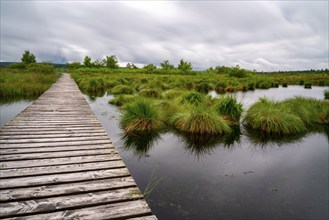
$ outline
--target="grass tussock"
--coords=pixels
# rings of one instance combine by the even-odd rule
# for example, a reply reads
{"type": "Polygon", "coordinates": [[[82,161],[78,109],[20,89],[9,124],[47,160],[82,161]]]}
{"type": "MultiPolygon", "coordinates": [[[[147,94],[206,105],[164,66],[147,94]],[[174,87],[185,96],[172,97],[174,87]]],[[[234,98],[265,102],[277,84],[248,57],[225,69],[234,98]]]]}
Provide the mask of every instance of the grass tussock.
{"type": "Polygon", "coordinates": [[[161,98],[162,94],[161,90],[159,89],[142,89],[138,94],[141,96],[151,98],[161,98]]]}
{"type": "Polygon", "coordinates": [[[107,103],[120,107],[126,104],[135,100],[136,98],[136,96],[134,95],[128,95],[122,94],[124,95],[118,95],[116,96],[107,103]]]}
{"type": "Polygon", "coordinates": [[[231,129],[226,121],[214,112],[204,107],[194,106],[186,106],[185,111],[180,112],[174,115],[171,119],[171,123],[173,127],[182,132],[194,134],[219,134],[230,133],[231,129]]]}
{"type": "Polygon", "coordinates": [[[325,90],[324,93],[324,97],[325,99],[329,99],[329,90],[325,90]]]}
{"type": "Polygon", "coordinates": [[[188,103],[187,104],[197,105],[201,105],[205,103],[206,99],[205,95],[198,92],[190,91],[191,92],[186,92],[182,95],[180,99],[180,103],[184,104],[188,103]]]}
{"type": "Polygon", "coordinates": [[[237,101],[236,97],[230,96],[223,96],[221,97],[215,101],[214,108],[216,112],[220,115],[224,116],[228,121],[235,123],[239,123],[240,118],[243,112],[243,109],[242,104],[237,101]]]}
{"type": "Polygon", "coordinates": [[[292,134],[301,133],[306,131],[306,127],[301,118],[292,111],[288,106],[281,103],[269,100],[266,98],[262,98],[247,110],[246,115],[244,119],[244,124],[248,127],[257,130],[261,131],[262,133],[271,134],[287,135],[292,134]]]}
{"type": "Polygon", "coordinates": [[[113,94],[133,94],[135,92],[134,89],[129,86],[125,85],[118,85],[114,87],[109,91],[113,94]]]}
{"type": "Polygon", "coordinates": [[[162,113],[158,107],[150,100],[142,98],[139,98],[133,102],[128,104],[123,107],[123,111],[120,120],[121,125],[123,129],[127,132],[148,132],[158,130],[164,127],[164,123],[162,113]]]}

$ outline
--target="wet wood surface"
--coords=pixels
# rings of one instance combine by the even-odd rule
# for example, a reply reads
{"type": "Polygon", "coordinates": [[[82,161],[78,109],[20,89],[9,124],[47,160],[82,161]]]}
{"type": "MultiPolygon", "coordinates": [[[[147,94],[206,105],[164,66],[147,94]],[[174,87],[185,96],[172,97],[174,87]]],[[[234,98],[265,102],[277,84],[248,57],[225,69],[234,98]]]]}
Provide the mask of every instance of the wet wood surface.
{"type": "Polygon", "coordinates": [[[54,85],[27,108],[3,127],[0,131],[0,218],[9,219],[134,219],[142,219],[151,220],[156,218],[152,213],[142,194],[112,143],[75,83],[68,74],[64,74],[54,85]]]}

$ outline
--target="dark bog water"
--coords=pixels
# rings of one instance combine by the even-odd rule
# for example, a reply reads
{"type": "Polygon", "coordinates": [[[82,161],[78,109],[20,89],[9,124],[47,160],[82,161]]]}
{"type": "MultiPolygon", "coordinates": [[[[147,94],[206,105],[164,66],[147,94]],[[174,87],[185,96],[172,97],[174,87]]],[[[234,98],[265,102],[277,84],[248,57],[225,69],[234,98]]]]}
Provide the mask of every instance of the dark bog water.
{"type": "MultiPolygon", "coordinates": [[[[108,133],[141,190],[145,191],[148,184],[154,187],[147,199],[155,215],[160,219],[328,219],[328,131],[310,133],[303,136],[292,137],[276,140],[262,139],[243,130],[240,135],[222,138],[202,137],[189,137],[171,132],[159,134],[150,134],[144,137],[124,137],[123,131],[119,128],[118,119],[120,113],[116,107],[106,104],[113,96],[105,96],[92,101],[87,98],[90,105],[108,133]]],[[[323,99],[323,93],[324,87],[313,87],[310,91],[296,85],[291,87],[266,90],[258,90],[246,93],[237,93],[237,97],[247,106],[257,101],[258,97],[266,96],[278,100],[300,95],[323,99]]]]}

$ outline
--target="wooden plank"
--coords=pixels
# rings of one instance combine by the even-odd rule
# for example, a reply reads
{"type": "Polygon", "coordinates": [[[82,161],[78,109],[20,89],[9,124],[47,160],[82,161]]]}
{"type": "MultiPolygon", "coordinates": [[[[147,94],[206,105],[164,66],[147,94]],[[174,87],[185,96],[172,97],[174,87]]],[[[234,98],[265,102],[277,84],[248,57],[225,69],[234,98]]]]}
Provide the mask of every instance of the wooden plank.
{"type": "Polygon", "coordinates": [[[59,196],[82,193],[85,192],[106,190],[136,186],[136,184],[132,177],[128,176],[128,177],[113,178],[107,179],[86,181],[82,182],[78,182],[73,184],[72,183],[68,183],[52,185],[45,185],[41,186],[24,188],[8,189],[0,190],[0,202],[13,201],[31,199],[42,198],[46,197],[59,196]]]}
{"type": "Polygon", "coordinates": [[[5,217],[19,215],[33,214],[48,211],[46,212],[51,212],[71,208],[76,208],[113,202],[119,202],[127,200],[133,200],[142,198],[142,195],[136,186],[131,188],[111,190],[96,192],[85,193],[76,195],[66,195],[63,197],[56,197],[40,199],[31,200],[20,202],[8,202],[3,204],[0,210],[0,217],[5,217]]]}
{"type": "Polygon", "coordinates": [[[126,219],[130,217],[137,216],[150,215],[151,211],[149,208],[147,203],[143,200],[137,200],[133,201],[130,201],[118,203],[114,203],[83,208],[70,210],[66,210],[49,213],[43,214],[24,216],[17,218],[8,218],[11,219],[36,219],[69,220],[73,219],[86,220],[95,219],[99,220],[104,219],[126,219]]]}
{"type": "Polygon", "coordinates": [[[54,142],[62,142],[75,141],[79,141],[102,140],[107,140],[108,138],[107,134],[102,136],[98,136],[80,137],[75,137],[55,138],[57,137],[52,138],[32,139],[34,138],[28,139],[4,139],[0,139],[0,144],[8,144],[31,143],[35,143],[54,142]]]}
{"type": "Polygon", "coordinates": [[[55,165],[73,164],[80,163],[92,162],[107,161],[116,160],[122,158],[116,153],[118,152],[113,152],[112,154],[96,155],[80,156],[70,157],[72,156],[59,158],[40,159],[17,161],[4,161],[0,163],[0,169],[4,169],[21,168],[35,167],[55,165]]]}
{"type": "Polygon", "coordinates": [[[90,180],[103,179],[108,178],[130,176],[129,172],[127,168],[119,168],[117,169],[108,169],[93,171],[79,172],[59,174],[45,175],[41,176],[27,177],[20,177],[16,178],[2,179],[0,183],[0,189],[31,186],[37,186],[51,184],[55,184],[73,182],[83,181],[90,180]]]}
{"type": "Polygon", "coordinates": [[[87,163],[81,163],[65,165],[53,165],[44,167],[24,168],[18,168],[12,169],[0,170],[0,174],[1,178],[21,177],[26,176],[32,176],[46,174],[55,174],[71,172],[84,171],[99,170],[103,169],[124,168],[125,164],[120,160],[116,160],[114,161],[95,162],[87,163]]]}
{"type": "Polygon", "coordinates": [[[79,156],[98,155],[111,154],[115,153],[115,149],[98,149],[96,150],[91,150],[75,151],[55,152],[36,153],[26,154],[16,154],[4,155],[0,155],[0,161],[4,161],[21,160],[40,159],[49,158],[68,157],[71,156],[79,156]]]}
{"type": "Polygon", "coordinates": [[[15,154],[34,153],[53,152],[73,151],[75,151],[80,150],[78,151],[87,150],[106,149],[114,149],[114,146],[110,144],[99,144],[95,145],[85,145],[69,146],[65,146],[43,147],[35,148],[37,147],[28,148],[30,147],[24,148],[10,148],[10,146],[7,148],[1,148],[1,153],[2,155],[15,154]]]}
{"type": "Polygon", "coordinates": [[[15,147],[16,148],[43,147],[48,147],[71,146],[86,145],[105,144],[111,144],[112,142],[108,139],[105,139],[101,140],[93,140],[79,141],[61,142],[54,142],[36,143],[28,143],[10,144],[0,144],[0,149],[7,148],[11,148],[15,147]]]}
{"type": "MultiPolygon", "coordinates": [[[[78,134],[72,133],[66,134],[68,133],[60,134],[44,134],[44,133],[40,135],[36,134],[22,135],[15,135],[14,138],[17,139],[33,139],[38,138],[36,139],[54,138],[62,138],[81,137],[85,137],[98,136],[102,137],[106,136],[107,138],[107,134],[104,132],[100,132],[96,133],[86,133],[78,134]]],[[[4,135],[2,132],[0,135],[0,140],[11,139],[13,138],[13,135],[4,135]]]]}

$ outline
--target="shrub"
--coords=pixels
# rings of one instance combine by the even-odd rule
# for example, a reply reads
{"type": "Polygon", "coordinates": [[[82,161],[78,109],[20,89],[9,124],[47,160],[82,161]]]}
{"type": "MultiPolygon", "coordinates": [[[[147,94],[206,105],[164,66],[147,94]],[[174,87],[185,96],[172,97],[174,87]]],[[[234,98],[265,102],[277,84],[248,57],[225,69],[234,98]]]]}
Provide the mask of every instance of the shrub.
{"type": "Polygon", "coordinates": [[[197,91],[203,93],[207,93],[212,90],[214,90],[214,85],[210,83],[204,82],[200,82],[202,83],[198,83],[195,88],[196,90],[197,91]]]}
{"type": "Polygon", "coordinates": [[[13,63],[9,66],[8,67],[12,69],[17,69],[21,70],[25,69],[27,65],[26,64],[22,62],[17,62],[19,63],[13,63]]]}
{"type": "Polygon", "coordinates": [[[236,98],[232,96],[224,96],[215,101],[214,108],[217,113],[224,116],[224,118],[228,119],[228,121],[236,123],[238,123],[242,114],[243,110],[242,104],[238,102],[236,98]]]}
{"type": "Polygon", "coordinates": [[[123,129],[127,132],[143,132],[157,130],[163,128],[164,124],[162,114],[158,107],[151,101],[143,98],[140,98],[135,101],[124,106],[122,116],[121,114],[120,122],[123,129]]]}
{"type": "Polygon", "coordinates": [[[253,83],[248,83],[247,85],[247,89],[250,90],[255,90],[255,83],[251,82],[253,83]]]}
{"type": "Polygon", "coordinates": [[[281,103],[277,102],[271,101],[265,98],[261,98],[260,100],[253,105],[247,110],[246,115],[244,119],[244,124],[249,127],[267,134],[275,134],[284,135],[300,133],[306,131],[306,127],[301,118],[296,115],[289,107],[281,103]]]}
{"type": "Polygon", "coordinates": [[[31,72],[47,74],[51,74],[55,73],[55,69],[54,65],[46,63],[41,63],[39,64],[33,63],[27,65],[27,70],[31,72]]]}
{"type": "Polygon", "coordinates": [[[231,129],[225,120],[219,116],[214,112],[204,107],[196,106],[187,106],[184,111],[176,114],[171,118],[171,122],[174,128],[182,132],[194,134],[222,134],[231,132],[231,129]]]}
{"type": "Polygon", "coordinates": [[[125,85],[118,85],[114,87],[109,91],[113,94],[132,94],[134,93],[134,89],[129,86],[125,85]]]}
{"type": "Polygon", "coordinates": [[[329,99],[329,90],[325,90],[324,93],[325,99],[329,99]]]}
{"type": "Polygon", "coordinates": [[[304,88],[307,89],[311,89],[312,87],[312,83],[311,82],[307,82],[304,84],[304,88]]]}
{"type": "Polygon", "coordinates": [[[180,100],[180,103],[186,103],[196,105],[200,105],[205,103],[205,96],[203,94],[196,92],[190,91],[192,92],[187,92],[183,94],[180,100]]]}
{"type": "Polygon", "coordinates": [[[262,89],[268,89],[272,87],[271,83],[269,82],[266,81],[259,83],[259,88],[262,89]]]}

